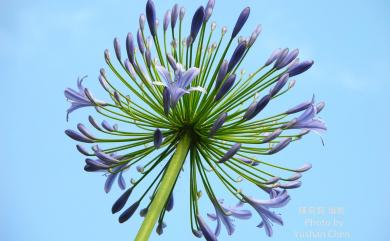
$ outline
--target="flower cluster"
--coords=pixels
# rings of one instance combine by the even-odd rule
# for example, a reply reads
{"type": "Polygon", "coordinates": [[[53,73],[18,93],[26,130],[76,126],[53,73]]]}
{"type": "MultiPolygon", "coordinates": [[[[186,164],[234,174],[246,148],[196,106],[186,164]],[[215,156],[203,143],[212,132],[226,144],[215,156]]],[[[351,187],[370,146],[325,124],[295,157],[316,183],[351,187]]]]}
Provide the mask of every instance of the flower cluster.
{"type": "Polygon", "coordinates": [[[260,67],[248,75],[241,69],[241,65],[261,32],[261,25],[257,26],[249,37],[238,36],[250,16],[250,7],[243,9],[230,35],[223,26],[216,42],[212,42],[217,26],[215,22],[209,22],[216,1],[210,0],[205,7],[199,7],[192,17],[188,35],[184,36],[185,9],[176,4],[165,13],[161,30],[156,15],[156,9],[152,0],[147,0],[146,14],[139,17],[139,28],[135,37],[129,32],[125,42],[127,58],[123,56],[119,38],[114,38],[114,50],[117,64],[112,58],[108,49],[104,51],[104,56],[111,73],[101,68],[98,80],[110,99],[106,101],[97,100],[83,84],[83,78],[78,80],[78,90],[66,89],[65,95],[71,105],[67,112],[67,119],[74,110],[85,107],[94,107],[102,120],[101,124],[92,115],[87,119],[94,131],[80,123],[75,130],[65,130],[66,134],[74,140],[91,145],[90,149],[78,143],[77,150],[86,156],[84,169],[88,172],[103,172],[107,178],[103,189],[108,193],[116,181],[124,191],[112,207],[112,213],[120,213],[119,222],[125,222],[139,209],[140,204],[146,204],[139,214],[145,218],[135,240],[147,240],[156,223],[156,232],[161,235],[165,227],[164,216],[174,207],[174,188],[180,172],[188,156],[190,195],[190,219],[193,235],[216,241],[223,224],[230,236],[235,230],[233,218],[244,220],[251,218],[252,212],[243,207],[247,205],[257,212],[261,220],[258,227],[263,228],[268,236],[272,235],[272,224],[283,225],[282,217],[273,210],[284,206],[291,200],[287,190],[300,187],[301,174],[312,167],[309,163],[297,168],[289,168],[264,160],[266,156],[276,154],[311,131],[320,134],[326,130],[325,123],[317,116],[324,107],[324,102],[315,103],[314,98],[275,114],[266,114],[266,109],[292,89],[296,81],[290,79],[308,70],[313,64],[312,60],[298,60],[299,49],[276,49],[260,67]],[[213,187],[215,180],[219,181],[238,202],[236,206],[227,206],[213,187]],[[260,199],[254,198],[238,186],[242,180],[257,186],[267,196],[260,199]],[[199,207],[199,201],[205,199],[211,202],[215,212],[203,215],[199,207]],[[125,171],[130,171],[133,177],[129,184],[124,176],[125,171]],[[131,195],[137,187],[142,193],[138,198],[131,195]],[[217,223],[214,231],[209,226],[213,221],[217,223]],[[125,208],[129,200],[134,198],[133,203],[125,208]],[[144,28],[148,23],[149,31],[144,28]]]}

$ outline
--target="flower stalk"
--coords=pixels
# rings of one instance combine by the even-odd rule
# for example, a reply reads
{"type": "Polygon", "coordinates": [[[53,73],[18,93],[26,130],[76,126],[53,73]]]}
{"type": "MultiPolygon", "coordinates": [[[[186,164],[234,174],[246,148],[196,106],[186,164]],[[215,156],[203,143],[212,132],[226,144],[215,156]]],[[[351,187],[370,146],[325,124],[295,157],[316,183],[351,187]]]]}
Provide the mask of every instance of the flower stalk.
{"type": "Polygon", "coordinates": [[[190,147],[191,139],[190,133],[186,132],[183,137],[178,143],[176,147],[176,151],[172,157],[164,175],[161,181],[158,189],[149,208],[149,210],[136,236],[135,241],[143,241],[148,240],[151,233],[157,221],[160,214],[163,210],[175,183],[176,180],[181,170],[185,160],[190,147]]]}

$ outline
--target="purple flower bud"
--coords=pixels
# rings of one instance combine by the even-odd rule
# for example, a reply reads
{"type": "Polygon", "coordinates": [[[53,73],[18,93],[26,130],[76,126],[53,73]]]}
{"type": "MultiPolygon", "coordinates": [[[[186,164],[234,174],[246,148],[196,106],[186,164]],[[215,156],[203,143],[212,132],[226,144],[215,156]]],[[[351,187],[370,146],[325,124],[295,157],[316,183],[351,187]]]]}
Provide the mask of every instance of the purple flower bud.
{"type": "Polygon", "coordinates": [[[278,80],[275,86],[271,89],[270,94],[271,98],[273,97],[284,87],[288,80],[289,76],[289,75],[290,74],[286,73],[282,75],[278,80]]]}
{"type": "Polygon", "coordinates": [[[141,217],[145,217],[148,211],[148,208],[145,208],[140,211],[140,215],[141,217]]]}
{"type": "Polygon", "coordinates": [[[302,174],[298,173],[294,173],[293,175],[285,179],[282,180],[287,181],[295,181],[301,178],[302,176],[302,174]]]}
{"type": "Polygon", "coordinates": [[[94,170],[101,170],[108,169],[109,167],[109,166],[103,163],[99,160],[94,160],[87,158],[85,161],[87,165],[90,165],[88,166],[93,167],[94,170]]]}
{"type": "Polygon", "coordinates": [[[128,33],[126,40],[126,47],[128,58],[131,63],[132,64],[134,65],[135,64],[134,57],[135,49],[134,45],[133,36],[131,33],[128,33]]]}
{"type": "Polygon", "coordinates": [[[192,37],[192,41],[196,41],[195,40],[201,27],[205,16],[204,8],[205,7],[201,6],[196,11],[193,17],[191,27],[191,31],[190,36],[192,37]]]}
{"type": "Polygon", "coordinates": [[[268,135],[263,139],[261,143],[267,143],[273,140],[279,136],[282,132],[284,130],[280,129],[276,129],[276,130],[268,135]]]}
{"type": "Polygon", "coordinates": [[[238,152],[241,147],[241,144],[239,143],[235,143],[224,155],[218,162],[219,163],[223,163],[230,159],[231,158],[238,152]]]}
{"type": "Polygon", "coordinates": [[[164,87],[163,94],[163,101],[164,111],[165,115],[168,115],[170,107],[170,93],[168,88],[166,87],[164,87]]]}
{"type": "MultiPolygon", "coordinates": [[[[210,228],[206,223],[202,217],[198,214],[197,216],[197,220],[199,224],[201,231],[204,237],[207,241],[217,241],[217,238],[213,231],[210,228]]],[[[196,233],[196,230],[193,230],[194,235],[198,237],[199,235],[200,234],[196,233]]]]}
{"type": "Polygon", "coordinates": [[[239,159],[243,162],[253,166],[255,166],[259,165],[259,162],[251,160],[252,159],[242,158],[237,158],[239,159]]]}
{"type": "Polygon", "coordinates": [[[255,115],[257,104],[256,100],[255,102],[254,102],[248,107],[246,112],[243,117],[244,120],[248,120],[252,119],[255,115]]]}
{"type": "Polygon", "coordinates": [[[308,163],[305,163],[304,165],[294,171],[299,172],[305,172],[311,169],[312,168],[312,164],[308,163]]]}
{"type": "Polygon", "coordinates": [[[220,129],[226,120],[227,116],[227,114],[228,113],[225,112],[221,113],[217,119],[213,124],[210,131],[209,136],[210,137],[214,136],[216,132],[220,129]]]}
{"type": "Polygon", "coordinates": [[[156,34],[156,15],[154,2],[152,0],[148,0],[148,1],[146,5],[146,16],[148,23],[151,35],[154,37],[156,34]]]}
{"type": "Polygon", "coordinates": [[[143,31],[144,30],[145,22],[146,18],[144,14],[141,14],[139,18],[139,25],[141,30],[143,31]]]}
{"type": "Polygon", "coordinates": [[[224,79],[227,73],[228,63],[228,61],[226,60],[224,60],[220,67],[216,82],[216,88],[219,88],[220,85],[224,79]]]}
{"type": "Polygon", "coordinates": [[[179,15],[180,21],[182,21],[185,15],[185,9],[186,8],[182,7],[180,9],[179,15]]]}
{"type": "Polygon", "coordinates": [[[209,0],[206,6],[205,11],[205,17],[204,21],[207,22],[211,16],[215,5],[215,0],[209,0]]]}
{"type": "Polygon", "coordinates": [[[317,114],[321,112],[325,106],[325,102],[322,101],[320,102],[316,105],[316,107],[317,113],[316,111],[317,114]]]}
{"type": "Polygon", "coordinates": [[[89,116],[88,119],[91,125],[95,128],[100,131],[102,131],[102,130],[98,124],[97,123],[92,116],[89,116]]]}
{"type": "Polygon", "coordinates": [[[250,12],[250,8],[248,7],[246,7],[246,8],[242,10],[233,30],[231,38],[235,38],[240,31],[247,20],[249,16],[250,12]]]}
{"type": "Polygon", "coordinates": [[[107,62],[111,61],[110,60],[110,54],[108,49],[105,49],[104,53],[104,57],[107,62]]]}
{"type": "Polygon", "coordinates": [[[133,79],[135,79],[135,76],[136,74],[133,66],[127,58],[125,61],[125,67],[128,72],[133,79]]]}
{"type": "Polygon", "coordinates": [[[290,49],[286,48],[282,50],[279,56],[276,60],[274,66],[274,68],[279,69],[279,67],[281,64],[283,60],[287,55],[289,51],[289,50],[290,49]]]}
{"type": "Polygon", "coordinates": [[[112,208],[112,214],[114,214],[121,210],[124,206],[128,200],[133,190],[132,186],[131,188],[127,189],[116,201],[113,205],[112,208]]]}
{"type": "Polygon", "coordinates": [[[143,54],[145,53],[145,46],[141,30],[138,30],[137,35],[137,41],[140,52],[143,54]]]}
{"type": "Polygon", "coordinates": [[[156,232],[158,235],[162,235],[163,234],[163,230],[166,226],[167,225],[163,222],[159,222],[156,228],[156,232]]]}
{"type": "Polygon", "coordinates": [[[279,187],[283,189],[292,189],[299,188],[301,185],[302,184],[301,181],[297,180],[299,181],[293,181],[281,184],[279,184],[279,187]]]}
{"type": "Polygon", "coordinates": [[[107,82],[104,76],[103,75],[99,75],[98,80],[99,78],[99,82],[104,89],[108,92],[110,93],[112,92],[110,87],[107,82]]]}
{"type": "Polygon", "coordinates": [[[120,61],[121,61],[121,53],[120,44],[118,38],[115,38],[114,41],[114,47],[117,59],[120,61]]]}
{"type": "Polygon", "coordinates": [[[84,147],[78,144],[77,143],[76,147],[79,152],[84,155],[89,156],[91,155],[84,147]]]}
{"type": "Polygon", "coordinates": [[[186,46],[189,47],[193,42],[193,38],[190,36],[189,35],[186,39],[186,46]]]}
{"type": "Polygon", "coordinates": [[[88,138],[92,139],[96,139],[88,130],[83,124],[79,123],[77,126],[78,130],[85,136],[88,138]]]}
{"type": "Polygon", "coordinates": [[[275,60],[279,58],[280,54],[282,53],[282,49],[278,48],[279,49],[274,50],[264,65],[265,66],[267,66],[273,63],[275,60]]]}
{"type": "Polygon", "coordinates": [[[219,101],[232,87],[234,84],[236,77],[236,75],[234,74],[228,77],[222,85],[215,97],[215,101],[219,101]]]}
{"type": "Polygon", "coordinates": [[[303,61],[297,64],[292,66],[288,69],[288,74],[289,72],[290,77],[298,75],[308,70],[314,63],[314,61],[310,60],[305,60],[307,61],[303,61]]]}
{"type": "Polygon", "coordinates": [[[248,44],[248,47],[252,46],[260,34],[262,30],[262,26],[260,25],[258,25],[251,35],[251,38],[250,36],[247,46],[248,44]]]}
{"type": "Polygon", "coordinates": [[[303,102],[292,108],[291,108],[284,113],[286,114],[293,114],[307,109],[312,103],[311,101],[307,101],[303,102]]]}
{"type": "Polygon", "coordinates": [[[87,143],[93,143],[94,141],[88,138],[73,130],[72,130],[69,129],[65,131],[66,136],[67,135],[74,140],[87,143]]]}
{"type": "Polygon", "coordinates": [[[168,212],[172,210],[174,205],[174,201],[173,192],[171,192],[171,193],[168,200],[166,209],[168,212]]]}
{"type": "Polygon", "coordinates": [[[116,91],[114,91],[114,97],[116,101],[116,103],[117,101],[120,106],[121,104],[121,99],[119,93],[116,91]]]}
{"type": "Polygon", "coordinates": [[[229,62],[227,72],[229,72],[233,70],[233,69],[241,59],[245,52],[246,48],[246,43],[244,42],[240,42],[233,53],[229,62]]]}
{"type": "Polygon", "coordinates": [[[145,57],[146,63],[148,67],[150,67],[152,63],[151,53],[149,47],[147,50],[146,48],[145,57]]]}
{"type": "Polygon", "coordinates": [[[255,116],[261,112],[266,106],[269,102],[271,98],[271,97],[269,94],[265,96],[257,103],[255,114],[255,116]]]}
{"type": "Polygon", "coordinates": [[[157,128],[154,133],[154,146],[158,149],[161,145],[163,139],[163,135],[160,129],[158,128],[157,128]]]}
{"type": "Polygon", "coordinates": [[[289,145],[289,144],[292,140],[292,138],[286,138],[281,141],[271,149],[268,153],[269,154],[274,154],[280,151],[285,148],[285,147],[289,145]]]}
{"type": "Polygon", "coordinates": [[[168,28],[169,24],[171,15],[171,11],[169,10],[165,13],[163,25],[164,33],[168,28]]]}
{"type": "Polygon", "coordinates": [[[295,60],[299,53],[299,51],[298,49],[294,49],[294,50],[290,52],[282,59],[280,61],[277,65],[274,66],[278,69],[279,69],[283,68],[288,65],[295,60]]]}
{"type": "Polygon", "coordinates": [[[175,4],[172,9],[171,14],[171,28],[174,29],[176,25],[177,20],[179,13],[179,8],[178,4],[175,4]]]}
{"type": "Polygon", "coordinates": [[[140,202],[141,201],[137,201],[122,213],[119,218],[119,222],[122,223],[126,221],[130,218],[132,217],[132,216],[135,212],[139,206],[140,202]]]}
{"type": "Polygon", "coordinates": [[[167,54],[167,58],[170,65],[173,69],[175,72],[177,69],[177,65],[176,61],[172,55],[171,54],[167,54]]]}
{"type": "Polygon", "coordinates": [[[106,129],[106,130],[111,132],[115,130],[106,120],[103,120],[101,125],[102,125],[103,128],[106,129]]]}

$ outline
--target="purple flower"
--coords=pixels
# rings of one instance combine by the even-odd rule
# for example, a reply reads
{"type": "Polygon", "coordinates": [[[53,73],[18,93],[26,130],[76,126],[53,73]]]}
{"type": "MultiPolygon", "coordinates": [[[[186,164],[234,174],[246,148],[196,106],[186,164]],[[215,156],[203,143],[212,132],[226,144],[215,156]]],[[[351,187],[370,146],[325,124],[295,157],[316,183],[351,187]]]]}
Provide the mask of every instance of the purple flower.
{"type": "Polygon", "coordinates": [[[112,208],[112,212],[113,214],[119,212],[125,205],[133,190],[133,187],[130,187],[119,197],[113,205],[112,208]]]}
{"type": "Polygon", "coordinates": [[[177,69],[177,66],[176,61],[172,55],[171,54],[167,54],[167,56],[168,62],[174,71],[178,70],[177,69]]]}
{"type": "Polygon", "coordinates": [[[168,115],[170,107],[170,93],[168,87],[164,87],[163,94],[163,102],[164,112],[167,116],[168,115]]]}
{"type": "Polygon", "coordinates": [[[247,164],[254,166],[256,166],[260,164],[260,162],[245,158],[239,157],[238,159],[247,164]]]}
{"type": "Polygon", "coordinates": [[[221,222],[222,220],[222,223],[225,227],[227,231],[228,235],[232,235],[234,233],[235,229],[233,222],[234,220],[230,217],[232,217],[244,220],[249,219],[252,215],[252,213],[248,210],[242,210],[240,209],[244,203],[240,203],[233,207],[227,207],[223,205],[223,200],[219,200],[219,205],[218,207],[215,203],[214,205],[216,213],[214,214],[207,214],[210,219],[214,221],[217,221],[217,226],[215,232],[214,232],[216,237],[220,234],[221,222]],[[223,210],[222,212],[220,208],[220,206],[223,210]]]}
{"type": "MultiPolygon", "coordinates": [[[[156,68],[165,83],[161,82],[155,82],[155,84],[161,85],[165,86],[169,94],[169,98],[165,97],[168,94],[164,94],[164,100],[166,101],[169,99],[170,103],[170,107],[175,107],[180,98],[185,94],[187,94],[192,91],[196,91],[205,92],[204,88],[198,87],[194,87],[188,88],[192,82],[197,76],[199,73],[199,69],[194,67],[191,68],[185,71],[181,64],[176,64],[177,68],[175,72],[175,81],[172,81],[170,74],[164,67],[160,66],[156,66],[156,68]]],[[[168,104],[164,101],[164,107],[168,104]]]]}
{"type": "Polygon", "coordinates": [[[263,110],[269,102],[271,98],[272,97],[268,94],[269,95],[264,96],[257,104],[255,112],[255,116],[263,110]]]}
{"type": "Polygon", "coordinates": [[[293,180],[295,181],[292,181],[284,183],[280,183],[279,186],[280,188],[285,189],[292,189],[299,188],[301,185],[302,184],[301,181],[297,180],[293,180]]]}
{"type": "Polygon", "coordinates": [[[215,5],[215,0],[209,0],[206,6],[205,11],[205,15],[204,22],[207,22],[211,16],[215,5]]]}
{"type": "Polygon", "coordinates": [[[279,208],[285,206],[289,202],[290,198],[289,194],[284,190],[282,191],[276,190],[270,192],[270,200],[259,200],[252,198],[243,195],[245,201],[253,207],[257,212],[260,216],[262,220],[260,224],[257,227],[261,228],[264,227],[267,235],[271,237],[273,233],[272,226],[272,222],[283,226],[283,222],[280,216],[274,212],[269,209],[272,208],[279,208]]]}
{"type": "Polygon", "coordinates": [[[126,222],[128,219],[132,217],[132,216],[138,208],[140,203],[140,199],[139,201],[137,201],[133,204],[120,215],[119,220],[120,223],[126,222]]]}
{"type": "Polygon", "coordinates": [[[219,88],[220,85],[224,79],[227,73],[228,65],[228,61],[226,60],[224,60],[220,67],[216,81],[216,88],[219,88]]]}
{"type": "Polygon", "coordinates": [[[154,133],[154,145],[157,149],[161,146],[163,138],[163,135],[160,129],[158,128],[157,128],[154,133]]]}
{"type": "Polygon", "coordinates": [[[284,74],[280,77],[276,83],[276,85],[272,88],[270,92],[271,98],[273,97],[284,87],[288,80],[289,76],[289,75],[290,74],[286,73],[284,74]]]}
{"type": "Polygon", "coordinates": [[[148,0],[148,1],[146,5],[146,16],[148,23],[151,35],[154,37],[156,34],[156,15],[154,2],[152,0],[148,0]]]}
{"type": "Polygon", "coordinates": [[[290,49],[286,48],[282,50],[275,62],[274,66],[275,67],[273,68],[280,69],[279,67],[282,63],[285,58],[288,54],[289,50],[290,49]]]}
{"type": "Polygon", "coordinates": [[[307,60],[298,63],[290,67],[289,66],[288,72],[291,78],[292,77],[298,75],[308,70],[314,63],[315,62],[311,60],[307,60]]]}
{"type": "Polygon", "coordinates": [[[192,42],[195,41],[195,40],[200,29],[204,20],[205,14],[203,5],[196,10],[196,11],[193,17],[191,27],[191,31],[190,35],[192,39],[192,42]]]}
{"type": "Polygon", "coordinates": [[[254,44],[254,43],[260,34],[262,30],[262,26],[260,25],[258,25],[254,31],[252,33],[249,39],[247,44],[249,48],[250,47],[254,44]]]}
{"type": "Polygon", "coordinates": [[[128,58],[130,62],[134,67],[135,64],[135,57],[134,59],[135,48],[134,44],[133,35],[130,33],[128,33],[126,40],[126,47],[128,58]]]}
{"type": "Polygon", "coordinates": [[[234,84],[236,76],[235,74],[232,74],[223,82],[221,87],[215,97],[215,101],[219,101],[232,87],[234,84]]]}
{"type": "Polygon", "coordinates": [[[272,148],[269,152],[268,150],[268,154],[274,154],[280,151],[285,148],[285,147],[289,145],[289,144],[292,140],[292,138],[286,138],[282,140],[277,144],[273,147],[272,148]]]}
{"type": "Polygon", "coordinates": [[[230,60],[228,65],[227,72],[229,72],[233,70],[233,69],[241,59],[245,52],[246,48],[246,43],[244,42],[240,42],[233,53],[230,60]]]}
{"type": "Polygon", "coordinates": [[[202,217],[198,214],[196,217],[200,227],[202,233],[204,237],[207,241],[217,241],[217,238],[214,233],[207,224],[202,217]]]}
{"type": "MultiPolygon", "coordinates": [[[[283,68],[288,65],[298,56],[299,52],[299,50],[297,49],[292,50],[294,51],[288,52],[288,49],[285,50],[287,50],[287,54],[282,58],[278,59],[277,64],[275,64],[275,68],[279,69],[283,68]]],[[[285,53],[283,52],[281,56],[285,53]]]]}
{"type": "Polygon", "coordinates": [[[179,13],[179,8],[178,4],[175,4],[172,9],[171,14],[171,28],[174,29],[176,25],[177,20],[179,13]]]}
{"type": "Polygon", "coordinates": [[[231,38],[235,38],[240,31],[247,20],[249,16],[250,12],[250,8],[248,7],[246,7],[246,8],[242,10],[233,30],[231,38]]]}
{"type": "Polygon", "coordinates": [[[282,132],[284,130],[280,129],[276,129],[276,130],[265,137],[262,141],[262,143],[267,143],[273,140],[279,136],[282,132]]]}
{"type": "Polygon", "coordinates": [[[279,49],[274,50],[264,65],[265,66],[267,66],[271,64],[276,60],[277,60],[282,52],[282,49],[278,48],[279,49]]]}
{"type": "Polygon", "coordinates": [[[317,103],[316,107],[317,111],[317,115],[318,114],[322,111],[325,106],[325,102],[321,101],[322,102],[317,103]]]}
{"type": "Polygon", "coordinates": [[[169,196],[167,204],[166,209],[168,212],[172,210],[174,205],[174,201],[173,192],[171,192],[170,196],[169,196]]]}
{"type": "Polygon", "coordinates": [[[145,46],[141,30],[138,30],[137,35],[137,41],[139,49],[142,55],[143,54],[145,53],[145,46]]]}
{"type": "Polygon", "coordinates": [[[117,59],[120,61],[121,61],[121,53],[120,44],[118,38],[115,38],[114,41],[114,47],[117,59]]]}
{"type": "Polygon", "coordinates": [[[183,7],[181,7],[179,13],[179,18],[181,22],[184,18],[185,14],[185,8],[183,7]]]}
{"type": "Polygon", "coordinates": [[[210,131],[209,136],[210,137],[214,136],[216,132],[220,129],[226,120],[227,116],[227,114],[228,113],[225,112],[221,113],[217,119],[213,124],[210,131]]]}
{"type": "Polygon", "coordinates": [[[74,140],[87,143],[92,143],[95,141],[91,139],[73,130],[68,129],[68,130],[65,131],[66,136],[67,135],[74,140]]]}
{"type": "Polygon", "coordinates": [[[284,113],[286,114],[293,114],[307,109],[312,103],[312,101],[306,101],[304,102],[303,102],[296,106],[292,108],[291,108],[284,113]]]}
{"type": "Polygon", "coordinates": [[[167,31],[169,24],[171,15],[171,11],[169,10],[167,11],[166,12],[164,17],[163,26],[164,32],[167,31]]]}
{"type": "Polygon", "coordinates": [[[141,30],[143,31],[144,29],[146,18],[144,14],[141,14],[139,18],[139,25],[141,30]]]}
{"type": "Polygon", "coordinates": [[[83,87],[82,82],[87,76],[82,77],[84,78],[78,78],[77,83],[78,91],[68,88],[64,91],[64,94],[67,99],[71,104],[70,108],[67,111],[67,118],[66,116],[67,122],[69,118],[69,114],[75,110],[80,108],[85,107],[100,105],[106,105],[106,103],[105,102],[94,99],[85,87],[83,87]],[[89,97],[86,95],[89,94],[89,97]]]}
{"type": "Polygon", "coordinates": [[[324,122],[316,116],[317,114],[317,109],[314,103],[311,103],[309,107],[298,117],[296,119],[296,123],[289,127],[291,129],[306,129],[318,132],[322,132],[326,130],[327,129],[324,122]]]}
{"type": "Polygon", "coordinates": [[[244,115],[243,118],[244,120],[248,120],[252,119],[255,115],[255,113],[257,105],[258,102],[254,101],[247,109],[247,110],[244,115]]]}
{"type": "Polygon", "coordinates": [[[241,147],[241,144],[239,143],[235,143],[222,157],[218,162],[219,163],[223,163],[225,162],[231,158],[238,152],[241,147]]]}

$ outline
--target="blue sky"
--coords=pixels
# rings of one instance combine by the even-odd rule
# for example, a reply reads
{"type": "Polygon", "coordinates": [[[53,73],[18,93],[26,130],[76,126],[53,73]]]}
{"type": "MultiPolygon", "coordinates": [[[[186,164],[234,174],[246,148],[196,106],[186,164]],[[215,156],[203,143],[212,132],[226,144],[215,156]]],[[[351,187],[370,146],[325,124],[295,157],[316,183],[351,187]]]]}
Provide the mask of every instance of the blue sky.
{"type": "MultiPolygon", "coordinates": [[[[272,158],[296,165],[310,161],[314,167],[303,179],[304,185],[298,190],[291,191],[293,200],[282,212],[285,223],[284,227],[275,227],[274,240],[312,240],[296,236],[301,232],[321,232],[336,231],[350,236],[341,238],[316,238],[322,240],[384,241],[390,234],[387,226],[390,211],[389,174],[388,138],[390,117],[387,102],[390,80],[386,72],[390,67],[390,30],[389,2],[384,0],[351,1],[321,0],[267,1],[261,0],[226,1],[218,0],[212,19],[217,21],[219,27],[225,25],[232,27],[241,7],[250,6],[253,10],[243,33],[249,35],[257,23],[262,23],[264,31],[244,64],[246,69],[252,70],[262,63],[272,50],[278,47],[300,48],[302,58],[315,59],[315,65],[310,71],[299,77],[294,91],[278,105],[286,107],[307,99],[315,92],[317,99],[326,101],[327,106],[320,116],[327,121],[329,131],[324,135],[325,147],[321,145],[317,136],[311,135],[272,158]],[[299,213],[302,207],[342,208],[343,215],[311,215],[299,213]],[[342,222],[341,226],[309,225],[307,220],[335,220],[342,222]]],[[[64,88],[75,86],[77,76],[89,75],[86,84],[99,93],[96,79],[99,69],[104,66],[103,52],[106,47],[112,49],[112,39],[117,35],[123,41],[128,31],[135,31],[139,15],[144,9],[144,1],[39,1],[2,1],[0,3],[0,103],[3,103],[0,121],[2,154],[0,158],[2,169],[0,177],[0,241],[132,240],[142,220],[137,217],[121,226],[110,212],[111,205],[120,192],[116,189],[108,195],[103,192],[104,177],[83,172],[83,159],[74,148],[74,142],[65,137],[62,130],[74,127],[78,122],[86,120],[88,111],[73,113],[70,123],[65,121],[65,111],[68,106],[63,95],[64,88]]],[[[177,198],[175,210],[167,218],[168,227],[160,238],[154,233],[151,240],[196,240],[189,231],[187,197],[177,198]]],[[[253,240],[268,239],[263,230],[256,228],[259,220],[256,216],[247,222],[236,221],[237,231],[231,238],[223,231],[220,240],[253,240]]],[[[184,173],[177,187],[177,193],[187,193],[188,175],[184,173]]],[[[160,19],[173,1],[156,2],[160,19]]],[[[188,3],[182,2],[190,13],[206,1],[195,0],[188,3]]],[[[205,205],[204,213],[211,210],[205,205]]]]}

